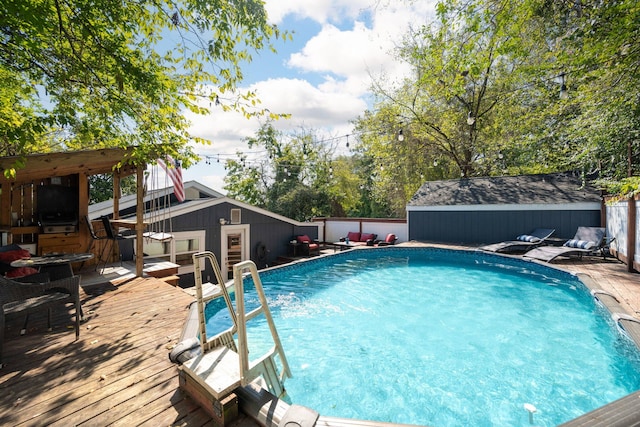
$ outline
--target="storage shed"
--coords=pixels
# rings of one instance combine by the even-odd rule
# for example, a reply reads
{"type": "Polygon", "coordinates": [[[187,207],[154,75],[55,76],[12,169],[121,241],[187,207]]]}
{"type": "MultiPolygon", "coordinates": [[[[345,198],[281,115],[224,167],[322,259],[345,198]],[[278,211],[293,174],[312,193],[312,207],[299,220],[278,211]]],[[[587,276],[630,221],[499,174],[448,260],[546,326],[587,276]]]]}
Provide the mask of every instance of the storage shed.
{"type": "Polygon", "coordinates": [[[572,237],[579,226],[601,226],[603,203],[600,191],[581,178],[577,173],[564,173],[495,177],[484,177],[425,182],[407,204],[408,235],[410,240],[433,242],[470,244],[483,244],[512,239],[536,228],[552,228],[556,230],[553,237],[566,240],[572,237]]]}

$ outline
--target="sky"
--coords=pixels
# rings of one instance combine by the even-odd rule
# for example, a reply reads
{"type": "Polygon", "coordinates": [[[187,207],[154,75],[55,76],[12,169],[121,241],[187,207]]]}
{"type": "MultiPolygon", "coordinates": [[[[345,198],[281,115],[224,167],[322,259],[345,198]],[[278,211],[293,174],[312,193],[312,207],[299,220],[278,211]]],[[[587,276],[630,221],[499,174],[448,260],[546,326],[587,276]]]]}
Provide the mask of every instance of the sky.
{"type": "MultiPolygon", "coordinates": [[[[435,0],[299,0],[295,1],[265,0],[265,6],[271,23],[277,24],[279,28],[293,33],[293,41],[276,43],[277,54],[268,51],[256,53],[252,62],[243,66],[244,80],[238,91],[254,90],[261,102],[260,106],[273,112],[290,114],[292,118],[276,120],[273,125],[287,135],[302,130],[318,132],[323,138],[332,139],[338,150],[346,151],[346,136],[352,133],[350,122],[360,116],[370,106],[373,99],[369,90],[373,77],[388,82],[396,81],[408,72],[407,66],[394,60],[393,50],[411,26],[421,25],[433,19],[435,0]]],[[[193,135],[211,140],[211,145],[195,145],[195,151],[203,158],[199,163],[183,170],[183,181],[194,180],[224,194],[224,160],[235,157],[238,150],[248,154],[250,159],[260,159],[265,155],[255,149],[249,150],[244,139],[255,135],[261,123],[258,119],[248,120],[239,113],[225,112],[214,106],[207,116],[186,115],[192,124],[190,131],[193,135]]],[[[161,172],[156,172],[156,179],[166,181],[161,172]]],[[[161,182],[157,185],[161,187],[167,185],[161,182]]]]}

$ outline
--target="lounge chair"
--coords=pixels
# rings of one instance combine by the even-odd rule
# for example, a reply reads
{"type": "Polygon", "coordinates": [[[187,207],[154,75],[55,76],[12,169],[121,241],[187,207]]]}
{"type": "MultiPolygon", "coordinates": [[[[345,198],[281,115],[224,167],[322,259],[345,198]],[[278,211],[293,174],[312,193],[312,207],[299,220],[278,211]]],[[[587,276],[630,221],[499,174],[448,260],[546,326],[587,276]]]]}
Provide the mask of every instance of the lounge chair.
{"type": "Polygon", "coordinates": [[[320,253],[320,248],[319,241],[315,240],[312,240],[309,236],[305,235],[298,235],[296,238],[297,244],[301,246],[303,255],[313,256],[314,254],[319,255],[320,253]]]}
{"type": "Polygon", "coordinates": [[[545,240],[551,236],[555,231],[555,229],[537,228],[530,233],[517,236],[515,240],[505,241],[483,246],[478,249],[493,252],[507,252],[526,251],[543,244],[545,240]]]}
{"type": "Polygon", "coordinates": [[[384,246],[395,245],[396,241],[398,240],[395,234],[389,233],[391,234],[387,234],[386,238],[383,240],[376,241],[375,245],[378,246],[384,246]]]}
{"type": "Polygon", "coordinates": [[[371,233],[349,232],[346,237],[340,238],[340,242],[347,243],[352,246],[374,246],[374,242],[375,242],[377,238],[377,234],[371,233]]]}
{"type": "Polygon", "coordinates": [[[563,246],[543,246],[532,249],[524,254],[524,258],[534,259],[549,262],[558,257],[564,257],[589,255],[602,254],[602,250],[606,242],[605,236],[606,230],[601,227],[578,227],[576,234],[573,238],[565,242],[563,246]]]}

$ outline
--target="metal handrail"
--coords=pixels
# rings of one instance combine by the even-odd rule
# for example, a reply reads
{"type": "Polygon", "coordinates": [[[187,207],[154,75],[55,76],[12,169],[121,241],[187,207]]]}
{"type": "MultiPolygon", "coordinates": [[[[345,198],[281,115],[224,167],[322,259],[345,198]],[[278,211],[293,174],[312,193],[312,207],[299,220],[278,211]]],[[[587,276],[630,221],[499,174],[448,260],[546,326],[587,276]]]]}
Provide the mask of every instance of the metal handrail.
{"type": "Polygon", "coordinates": [[[237,318],[228,289],[222,277],[220,267],[215,256],[212,252],[206,251],[193,254],[194,276],[196,287],[196,299],[198,307],[199,328],[200,344],[203,354],[210,350],[219,346],[224,345],[235,351],[235,343],[232,339],[238,328],[238,323],[237,318]],[[204,314],[204,310],[207,303],[212,300],[219,298],[222,294],[232,320],[233,326],[211,338],[207,338],[206,327],[206,320],[204,314]],[[220,293],[214,293],[206,297],[203,295],[202,284],[202,272],[204,269],[201,263],[205,260],[208,260],[214,271],[217,283],[220,289],[220,293]]]}
{"type": "Polygon", "coordinates": [[[238,350],[240,361],[241,384],[244,386],[248,384],[260,374],[259,370],[261,366],[267,358],[273,359],[276,355],[280,357],[280,361],[282,365],[282,372],[277,376],[281,384],[285,377],[291,377],[291,373],[289,367],[277,330],[273,321],[263,288],[261,280],[258,274],[257,267],[253,261],[247,260],[233,265],[234,284],[236,295],[237,318],[241,320],[238,323],[238,350]],[[248,354],[248,343],[246,325],[246,320],[256,317],[259,313],[263,313],[266,319],[273,339],[274,345],[265,355],[252,364],[250,364],[248,354]],[[260,307],[247,313],[244,302],[244,293],[243,274],[247,269],[252,277],[254,285],[260,301],[260,307]]]}
{"type": "Polygon", "coordinates": [[[280,340],[270,312],[256,265],[251,261],[243,261],[233,265],[234,281],[226,285],[222,277],[220,267],[214,254],[208,251],[193,254],[194,274],[196,289],[200,342],[201,349],[203,354],[220,347],[224,346],[237,354],[239,366],[240,383],[243,387],[262,375],[269,390],[278,397],[285,392],[283,384],[285,377],[291,377],[289,366],[280,340]],[[274,346],[261,357],[253,361],[249,362],[249,354],[246,322],[262,314],[266,317],[272,337],[274,346]],[[231,327],[210,338],[207,337],[205,315],[204,311],[207,303],[220,297],[224,298],[225,302],[233,323],[231,327]],[[247,313],[245,303],[243,277],[246,270],[251,274],[260,303],[260,306],[247,313]],[[207,260],[211,263],[220,290],[204,297],[202,279],[203,263],[207,260]],[[279,357],[282,368],[279,374],[275,358],[279,357]],[[235,291],[235,310],[229,291],[235,291]],[[237,349],[234,337],[237,333],[237,349]]]}

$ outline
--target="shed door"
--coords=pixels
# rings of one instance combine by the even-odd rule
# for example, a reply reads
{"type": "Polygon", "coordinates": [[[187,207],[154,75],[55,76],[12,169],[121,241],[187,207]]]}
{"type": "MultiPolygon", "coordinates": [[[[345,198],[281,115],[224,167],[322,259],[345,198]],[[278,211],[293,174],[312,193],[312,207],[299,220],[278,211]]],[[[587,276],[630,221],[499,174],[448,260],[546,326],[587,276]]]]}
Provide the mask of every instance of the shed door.
{"type": "Polygon", "coordinates": [[[223,277],[229,279],[233,278],[233,265],[249,258],[249,225],[242,225],[240,226],[222,226],[221,236],[222,240],[221,244],[222,254],[221,270],[223,277]]]}

